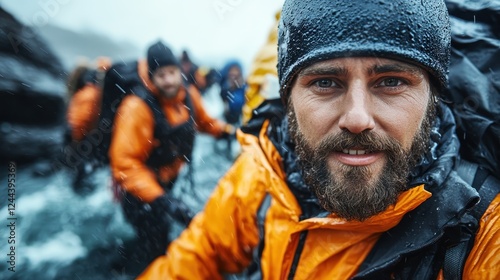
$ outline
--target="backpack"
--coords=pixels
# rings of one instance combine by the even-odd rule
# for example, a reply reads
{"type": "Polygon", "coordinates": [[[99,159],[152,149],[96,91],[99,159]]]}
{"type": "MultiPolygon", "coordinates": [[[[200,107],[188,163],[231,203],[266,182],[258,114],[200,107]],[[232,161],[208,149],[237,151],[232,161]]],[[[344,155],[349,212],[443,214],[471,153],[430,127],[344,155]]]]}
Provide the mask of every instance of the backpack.
{"type": "Polygon", "coordinates": [[[466,260],[474,244],[474,239],[478,229],[480,220],[490,203],[500,191],[500,145],[500,3],[491,1],[470,2],[454,0],[447,0],[446,4],[449,11],[452,30],[452,43],[448,91],[444,94],[443,101],[448,103],[454,114],[461,146],[460,151],[461,160],[458,165],[457,172],[461,178],[477,190],[481,198],[480,202],[471,210],[470,215],[475,218],[477,223],[465,223],[461,225],[460,231],[451,233],[449,238],[455,240],[455,244],[446,249],[443,268],[445,279],[461,279],[466,260]]]}
{"type": "Polygon", "coordinates": [[[70,73],[67,84],[68,96],[72,98],[75,94],[75,93],[82,89],[87,83],[92,82],[92,78],[91,80],[93,70],[89,68],[86,66],[78,66],[70,73]]]}
{"type": "Polygon", "coordinates": [[[500,3],[492,1],[482,1],[473,3],[464,1],[448,0],[446,4],[450,14],[452,30],[452,46],[449,79],[449,90],[444,95],[444,102],[449,103],[456,119],[457,131],[461,144],[460,154],[466,160],[477,163],[487,169],[495,176],[500,176],[500,107],[500,3]]]}
{"type": "Polygon", "coordinates": [[[111,143],[111,136],[115,114],[126,95],[133,93],[143,95],[147,94],[147,90],[141,85],[141,81],[137,71],[138,62],[127,63],[123,62],[112,65],[105,75],[102,93],[102,98],[100,114],[98,124],[98,128],[100,141],[96,147],[96,156],[101,163],[109,163],[108,151],[111,143]]]}

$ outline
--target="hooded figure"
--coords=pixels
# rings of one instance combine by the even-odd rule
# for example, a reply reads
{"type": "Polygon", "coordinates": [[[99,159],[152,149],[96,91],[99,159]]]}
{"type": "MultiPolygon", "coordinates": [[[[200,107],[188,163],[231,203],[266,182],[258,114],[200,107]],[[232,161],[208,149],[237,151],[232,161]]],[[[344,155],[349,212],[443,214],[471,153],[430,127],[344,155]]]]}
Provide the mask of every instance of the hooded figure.
{"type": "Polygon", "coordinates": [[[220,95],[224,103],[224,116],[227,122],[235,125],[239,124],[243,106],[245,101],[245,93],[246,85],[243,76],[243,72],[241,64],[237,61],[228,61],[221,71],[221,75],[222,77],[220,83],[221,90],[220,95]]]}

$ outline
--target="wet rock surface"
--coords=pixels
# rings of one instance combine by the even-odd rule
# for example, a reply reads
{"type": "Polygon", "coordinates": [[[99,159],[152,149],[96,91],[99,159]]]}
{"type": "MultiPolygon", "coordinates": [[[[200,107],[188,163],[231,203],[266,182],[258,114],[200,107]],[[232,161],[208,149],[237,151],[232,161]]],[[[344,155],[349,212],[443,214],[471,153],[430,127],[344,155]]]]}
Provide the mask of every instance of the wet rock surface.
{"type": "Polygon", "coordinates": [[[62,144],[63,140],[65,105],[65,76],[62,64],[46,43],[30,28],[23,25],[7,12],[0,7],[0,161],[12,160],[21,161],[28,161],[52,155],[62,144]]]}

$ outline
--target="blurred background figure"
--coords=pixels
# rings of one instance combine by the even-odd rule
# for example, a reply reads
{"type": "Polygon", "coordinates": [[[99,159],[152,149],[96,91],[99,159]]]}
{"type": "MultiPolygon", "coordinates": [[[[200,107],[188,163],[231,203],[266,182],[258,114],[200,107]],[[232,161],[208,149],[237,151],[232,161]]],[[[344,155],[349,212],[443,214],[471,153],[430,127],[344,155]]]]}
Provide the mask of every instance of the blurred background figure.
{"type": "MultiPolygon", "coordinates": [[[[223,103],[223,114],[225,121],[235,127],[239,127],[241,123],[242,108],[245,102],[245,96],[246,84],[243,77],[243,72],[241,64],[238,60],[232,60],[227,62],[220,72],[220,78],[219,82],[220,88],[220,96],[223,103]]],[[[233,154],[233,141],[236,140],[235,135],[229,135],[225,139],[227,144],[225,148],[225,153],[227,158],[230,159],[233,154]]]]}
{"type": "Polygon", "coordinates": [[[220,95],[224,105],[224,117],[227,122],[236,126],[239,126],[242,112],[242,108],[245,102],[245,96],[246,84],[243,77],[242,68],[240,61],[234,60],[227,63],[221,71],[220,91],[220,95]]]}
{"type": "Polygon", "coordinates": [[[245,124],[251,119],[253,110],[259,106],[265,99],[274,99],[279,98],[277,72],[277,33],[281,10],[278,10],[275,15],[275,22],[268,35],[267,40],[258,52],[251,66],[247,81],[248,86],[245,94],[246,100],[242,110],[242,123],[245,124]],[[266,91],[262,91],[265,87],[266,91]]]}
{"type": "Polygon", "coordinates": [[[93,65],[81,64],[75,67],[68,79],[68,94],[70,97],[67,114],[68,123],[71,130],[71,139],[78,142],[84,139],[92,129],[96,127],[101,105],[102,93],[102,88],[105,75],[111,66],[111,60],[107,57],[98,57],[93,65]]]}
{"type": "Polygon", "coordinates": [[[76,172],[73,184],[74,190],[78,192],[83,190],[90,185],[84,183],[89,174],[99,165],[99,160],[97,157],[95,148],[98,144],[99,139],[95,138],[91,138],[93,131],[97,129],[99,116],[101,108],[102,92],[103,84],[105,75],[111,66],[111,60],[107,57],[100,57],[91,65],[84,63],[77,65],[70,75],[67,83],[70,100],[67,111],[67,115],[68,129],[66,135],[66,145],[64,152],[68,159],[74,160],[65,164],[72,165],[76,172]]]}
{"type": "MultiPolygon", "coordinates": [[[[105,95],[111,94],[119,96],[123,91],[127,94],[119,104],[114,120],[109,156],[111,169],[118,200],[122,207],[124,215],[136,231],[138,245],[130,246],[123,262],[118,263],[117,267],[127,268],[131,261],[145,266],[156,257],[164,253],[169,243],[168,235],[172,224],[170,217],[184,224],[188,225],[195,212],[183,200],[173,196],[172,192],[182,167],[191,163],[197,131],[219,138],[235,132],[233,127],[208,115],[203,105],[202,98],[194,86],[183,86],[180,63],[169,47],[160,40],[148,47],[146,60],[142,59],[137,62],[130,62],[114,66],[106,78],[105,95]],[[111,80],[114,75],[117,79],[111,80]]],[[[103,111],[113,105],[104,101],[103,111]]]]}
{"type": "Polygon", "coordinates": [[[186,87],[191,85],[196,87],[199,92],[203,95],[210,86],[214,84],[217,80],[213,80],[213,73],[214,72],[210,73],[211,69],[207,67],[201,67],[194,63],[191,59],[189,54],[187,50],[183,50],[180,59],[181,70],[183,75],[184,80],[186,87]],[[207,76],[212,73],[211,79],[207,80],[207,76]]]}

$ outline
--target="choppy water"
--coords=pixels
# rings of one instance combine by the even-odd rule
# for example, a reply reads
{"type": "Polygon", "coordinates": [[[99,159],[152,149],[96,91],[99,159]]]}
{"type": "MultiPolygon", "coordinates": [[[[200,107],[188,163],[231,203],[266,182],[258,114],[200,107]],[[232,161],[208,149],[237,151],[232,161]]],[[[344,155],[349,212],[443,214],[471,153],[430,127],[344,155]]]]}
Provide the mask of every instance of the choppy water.
{"type": "MultiPolygon", "coordinates": [[[[3,226],[0,232],[0,279],[131,279],[130,275],[125,272],[111,271],[110,265],[119,246],[132,240],[134,231],[124,219],[119,205],[113,201],[108,167],[102,168],[93,173],[91,177],[87,178],[92,190],[83,194],[76,194],[70,186],[74,175],[70,170],[64,169],[47,176],[38,176],[34,174],[36,170],[51,163],[38,162],[30,165],[18,165],[16,169],[15,225],[15,272],[8,271],[10,246],[14,245],[8,243],[11,232],[8,227],[9,212],[7,202],[7,174],[8,166],[0,166],[0,221],[3,226]]],[[[191,188],[184,169],[173,191],[197,211],[201,210],[207,198],[220,177],[229,167],[232,160],[227,158],[224,141],[217,141],[208,136],[199,134],[196,140],[193,161],[195,187],[191,188]]],[[[212,91],[204,98],[210,115],[221,118],[222,107],[216,91],[212,91]]],[[[175,222],[170,237],[176,237],[183,228],[175,222]]],[[[234,156],[238,151],[238,145],[233,142],[234,156]]]]}

